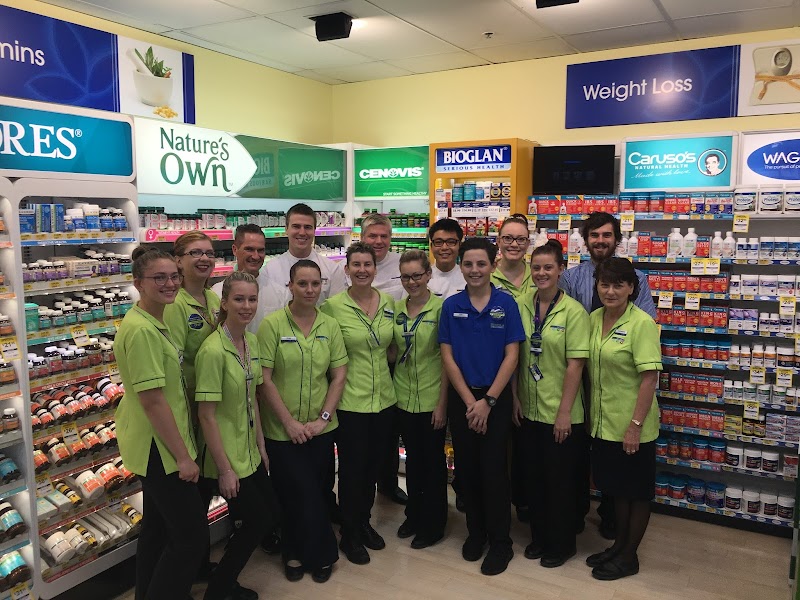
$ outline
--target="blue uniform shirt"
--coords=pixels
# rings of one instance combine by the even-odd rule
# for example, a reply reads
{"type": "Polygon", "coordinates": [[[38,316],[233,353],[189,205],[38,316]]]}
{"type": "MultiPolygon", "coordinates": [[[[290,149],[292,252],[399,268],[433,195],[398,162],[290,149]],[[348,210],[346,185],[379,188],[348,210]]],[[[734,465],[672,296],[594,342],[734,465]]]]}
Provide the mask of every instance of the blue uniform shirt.
{"type": "Polygon", "coordinates": [[[511,343],[520,342],[526,338],[516,300],[509,294],[493,286],[490,299],[483,311],[479,312],[473,307],[466,289],[446,299],[443,304],[440,321],[438,339],[439,343],[449,344],[452,348],[454,359],[468,385],[474,388],[490,387],[494,381],[504,357],[505,346],[511,343]]]}
{"type": "MultiPolygon", "coordinates": [[[[559,280],[559,286],[570,296],[582,304],[588,313],[592,313],[592,301],[595,283],[594,276],[596,266],[592,261],[588,261],[564,271],[559,280]]],[[[648,283],[646,275],[637,268],[636,272],[639,283],[639,295],[634,301],[635,305],[655,319],[656,315],[656,309],[648,283]]]]}

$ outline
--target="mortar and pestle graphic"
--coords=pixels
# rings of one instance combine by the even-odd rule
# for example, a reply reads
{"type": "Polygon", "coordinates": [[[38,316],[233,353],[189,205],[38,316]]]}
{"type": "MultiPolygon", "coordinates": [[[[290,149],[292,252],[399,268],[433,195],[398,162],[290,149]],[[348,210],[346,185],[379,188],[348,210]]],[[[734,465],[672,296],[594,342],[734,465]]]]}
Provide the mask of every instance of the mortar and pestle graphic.
{"type": "MultiPolygon", "coordinates": [[[[125,53],[137,69],[133,73],[133,79],[140,101],[147,105],[157,107],[169,105],[173,90],[173,81],[169,76],[170,69],[163,70],[163,60],[160,64],[161,69],[165,76],[156,76],[135,51],[130,47],[125,53]]],[[[147,52],[148,59],[153,56],[151,47],[147,52]]]]}

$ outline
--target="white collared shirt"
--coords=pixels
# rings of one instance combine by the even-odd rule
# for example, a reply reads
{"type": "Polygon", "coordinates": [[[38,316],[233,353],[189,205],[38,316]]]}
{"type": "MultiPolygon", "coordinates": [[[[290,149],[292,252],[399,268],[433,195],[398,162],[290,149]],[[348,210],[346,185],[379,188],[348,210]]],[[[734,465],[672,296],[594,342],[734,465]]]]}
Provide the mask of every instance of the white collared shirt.
{"type": "MultiPolygon", "coordinates": [[[[322,278],[322,289],[317,305],[321,306],[328,298],[345,290],[346,286],[343,262],[335,262],[321,255],[313,248],[307,259],[313,261],[320,267],[322,278]]],[[[301,259],[287,251],[279,256],[268,261],[262,269],[260,277],[264,277],[278,285],[286,286],[289,282],[291,267],[301,259]]]]}
{"type": "Polygon", "coordinates": [[[459,265],[455,265],[450,271],[444,272],[437,268],[436,265],[431,265],[432,275],[428,288],[436,295],[440,297],[444,300],[457,293],[464,290],[466,286],[465,280],[461,271],[459,265]]]}
{"type": "MultiPolygon", "coordinates": [[[[282,286],[267,278],[265,273],[266,269],[262,269],[257,279],[259,286],[259,298],[258,305],[255,316],[246,329],[252,333],[257,334],[261,321],[270,314],[285,307],[291,299],[291,294],[286,286],[282,286]]],[[[222,292],[223,280],[215,284],[211,289],[222,299],[222,292]]]]}
{"type": "Polygon", "coordinates": [[[397,301],[402,298],[404,291],[400,279],[399,263],[401,254],[389,251],[382,261],[377,264],[377,272],[373,283],[373,287],[391,296],[397,301]]]}

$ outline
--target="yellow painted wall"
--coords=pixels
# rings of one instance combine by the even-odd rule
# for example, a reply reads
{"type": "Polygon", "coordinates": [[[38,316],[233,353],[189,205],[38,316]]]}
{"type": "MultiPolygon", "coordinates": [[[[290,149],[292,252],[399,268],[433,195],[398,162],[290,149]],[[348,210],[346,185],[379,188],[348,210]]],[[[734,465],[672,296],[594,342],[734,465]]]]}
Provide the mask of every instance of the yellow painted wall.
{"type": "Polygon", "coordinates": [[[331,86],[156,35],[33,0],[0,0],[2,4],[190,53],[195,56],[196,114],[198,126],[270,138],[309,143],[325,143],[332,140],[331,86]]]}
{"type": "Polygon", "coordinates": [[[701,48],[776,40],[800,38],[800,28],[743,34],[543,59],[533,60],[343,85],[333,86],[333,134],[335,139],[379,146],[408,145],[450,141],[518,137],[549,145],[589,142],[617,142],[624,137],[710,131],[800,128],[800,115],[775,115],[568,130],[564,128],[566,71],[569,64],[701,48]]]}

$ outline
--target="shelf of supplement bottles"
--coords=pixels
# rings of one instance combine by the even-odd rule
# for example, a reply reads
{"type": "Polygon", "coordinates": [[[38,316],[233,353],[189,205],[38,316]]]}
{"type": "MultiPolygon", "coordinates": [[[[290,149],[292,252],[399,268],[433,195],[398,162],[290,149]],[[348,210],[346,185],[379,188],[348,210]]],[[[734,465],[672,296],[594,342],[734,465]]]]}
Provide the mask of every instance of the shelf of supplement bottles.
{"type": "MultiPolygon", "coordinates": [[[[662,364],[704,369],[723,370],[733,370],[750,371],[750,366],[733,365],[723,361],[703,360],[697,360],[669,357],[662,356],[662,364]]],[[[773,367],[765,367],[766,373],[775,373],[776,369],[773,367]]],[[[797,374],[800,370],[796,368],[786,368],[791,370],[793,374],[797,374]]],[[[680,328],[679,331],[688,331],[688,328],[680,328]]]]}
{"type": "Polygon", "coordinates": [[[23,440],[23,435],[21,430],[17,429],[9,432],[0,433],[0,449],[13,445],[23,440]]]}
{"type": "Polygon", "coordinates": [[[754,337],[773,338],[778,338],[795,339],[800,338],[800,333],[788,333],[778,332],[756,331],[730,329],[726,332],[730,335],[754,337]]]}
{"type": "Polygon", "coordinates": [[[60,514],[49,520],[39,521],[38,526],[40,536],[44,536],[53,531],[63,526],[85,517],[117,503],[141,491],[141,482],[134,482],[127,486],[110,494],[101,496],[97,501],[74,508],[71,508],[68,512],[60,514]]]}
{"type": "MultiPolygon", "coordinates": [[[[392,227],[392,239],[427,239],[428,228],[422,227],[392,227]]],[[[360,236],[361,229],[359,225],[352,229],[353,236],[360,236]]]]}
{"type": "MultiPolygon", "coordinates": [[[[91,429],[96,425],[103,424],[113,419],[116,408],[115,407],[84,417],[82,417],[73,422],[63,424],[68,425],[74,424],[79,431],[87,428],[91,429]]],[[[57,424],[44,429],[34,432],[34,446],[39,446],[48,439],[53,437],[62,435],[62,424],[57,424]]]]}
{"type": "Polygon", "coordinates": [[[105,364],[78,370],[31,380],[32,386],[30,390],[31,394],[56,388],[85,382],[102,377],[106,377],[118,372],[117,364],[105,364]]]}
{"type": "Polygon", "coordinates": [[[712,507],[702,504],[695,504],[684,501],[680,501],[669,498],[661,497],[657,497],[653,500],[659,504],[667,505],[691,510],[751,521],[785,527],[792,527],[792,521],[788,520],[755,515],[731,510],[712,507]]]}
{"type": "MultiPolygon", "coordinates": [[[[72,338],[71,326],[64,326],[66,327],[50,328],[42,331],[28,332],[27,337],[27,341],[29,345],[36,345],[52,343],[72,338]]],[[[108,319],[87,324],[83,324],[86,328],[88,335],[93,336],[116,332],[115,320],[109,319],[108,319]]]]}
{"type": "MultiPolygon", "coordinates": [[[[730,300],[758,301],[771,301],[776,302],[781,300],[781,296],[766,295],[734,294],[730,294],[729,297],[730,300]]],[[[796,302],[800,302],[800,297],[796,297],[796,302]]],[[[786,296],[794,295],[795,294],[790,294],[786,296]]]]}
{"type": "Polygon", "coordinates": [[[657,297],[663,292],[668,292],[672,294],[673,298],[685,298],[689,294],[694,294],[701,299],[728,300],[733,299],[740,299],[738,298],[732,298],[730,294],[724,293],[693,292],[665,290],[652,290],[652,296],[657,297]]]}
{"type": "Polygon", "coordinates": [[[729,330],[727,328],[711,327],[704,327],[682,326],[669,325],[659,324],[662,331],[671,331],[691,333],[701,333],[719,335],[728,335],[729,330]]]}
{"type": "Polygon", "coordinates": [[[766,332],[768,331],[751,331],[713,327],[700,327],[668,325],[660,324],[661,330],[691,333],[701,333],[717,335],[727,335],[772,338],[780,338],[793,339],[800,338],[800,333],[766,332]]]}
{"type": "Polygon", "coordinates": [[[749,469],[741,467],[735,467],[725,464],[712,463],[707,461],[687,460],[678,459],[669,457],[657,456],[655,460],[659,463],[704,471],[717,472],[730,472],[762,478],[785,481],[795,481],[796,478],[778,473],[768,472],[756,469],[749,469]]]}
{"type": "Polygon", "coordinates": [[[0,556],[15,551],[19,550],[30,544],[30,539],[28,533],[26,533],[15,537],[0,544],[0,556]]]}
{"type": "MultiPolygon", "coordinates": [[[[737,365],[729,364],[725,363],[728,370],[735,371],[750,371],[751,369],[750,365],[737,365]]],[[[765,367],[765,372],[769,374],[773,374],[777,372],[775,367],[765,367]]],[[[794,368],[786,367],[787,370],[791,370],[792,374],[794,375],[800,372],[800,369],[794,368]]]]}
{"type": "MultiPolygon", "coordinates": [[[[234,238],[234,230],[228,229],[192,230],[176,230],[142,229],[140,233],[141,240],[145,242],[173,242],[182,235],[190,231],[197,231],[206,235],[215,241],[232,241],[234,238]]],[[[322,227],[315,230],[315,237],[330,237],[350,234],[351,229],[346,227],[322,227]]],[[[267,227],[262,229],[266,238],[287,238],[286,231],[284,227],[267,227]]]]}
{"type": "Polygon", "coordinates": [[[89,469],[93,469],[102,465],[119,457],[120,455],[118,448],[114,448],[105,450],[91,456],[91,460],[87,461],[84,459],[77,465],[70,463],[61,467],[55,467],[51,466],[38,475],[46,474],[50,477],[51,481],[56,481],[83,471],[89,469]]]}
{"type": "Polygon", "coordinates": [[[0,286],[0,300],[10,300],[16,298],[16,294],[13,292],[11,287],[3,285],[4,286],[0,286]]]}
{"type": "MultiPolygon", "coordinates": [[[[693,261],[691,257],[662,257],[640,256],[633,256],[628,258],[633,262],[640,263],[667,264],[689,264],[693,261]]],[[[733,264],[734,259],[729,258],[720,258],[720,265],[728,265],[733,264]]]]}
{"type": "MultiPolygon", "coordinates": [[[[119,550],[126,546],[130,546],[126,554],[130,556],[134,555],[139,532],[139,528],[130,530],[125,536],[120,538],[113,544],[78,555],[66,563],[43,569],[42,574],[42,579],[47,583],[51,583],[93,562],[115,550],[119,550]]],[[[108,565],[118,564],[119,560],[108,565]]]]}
{"type": "Polygon", "coordinates": [[[133,280],[132,274],[115,275],[73,279],[66,279],[47,282],[26,283],[23,287],[26,296],[33,296],[53,294],[63,292],[94,289],[102,287],[117,285],[132,284],[133,280]]]}
{"type": "Polygon", "coordinates": [[[131,231],[110,231],[108,232],[78,233],[71,232],[67,233],[23,233],[20,237],[22,247],[45,246],[68,245],[102,244],[121,243],[136,243],[136,239],[131,231]]]}
{"type": "Polygon", "coordinates": [[[21,391],[17,383],[0,386],[0,401],[9,399],[21,395],[21,391]]]}
{"type": "Polygon", "coordinates": [[[14,481],[12,481],[4,485],[0,486],[0,499],[4,500],[19,493],[28,489],[23,477],[14,481]]]}
{"type": "Polygon", "coordinates": [[[4,592],[0,593],[0,600],[28,600],[32,599],[31,591],[32,581],[28,580],[23,582],[4,592]]]}
{"type": "MultiPolygon", "coordinates": [[[[792,259],[727,259],[733,264],[742,265],[752,265],[767,266],[772,265],[795,266],[800,266],[800,260],[792,259]]],[[[722,264],[727,264],[723,262],[722,264]]]]}
{"type": "MultiPolygon", "coordinates": [[[[744,405],[744,400],[736,398],[725,397],[721,397],[714,395],[705,395],[677,392],[673,392],[665,390],[656,390],[656,395],[661,398],[709,404],[744,405]]],[[[761,409],[776,410],[787,412],[800,412],[800,406],[792,405],[759,402],[758,404],[761,409]]]]}
{"type": "MultiPolygon", "coordinates": [[[[650,212],[633,212],[634,216],[636,220],[661,220],[665,221],[682,220],[680,221],[688,220],[692,221],[697,220],[733,220],[733,214],[690,214],[678,213],[650,212]]],[[[555,221],[566,215],[552,214],[536,214],[537,220],[550,220],[555,221]]],[[[584,220],[588,219],[589,214],[571,214],[565,216],[570,216],[572,220],[584,220]]],[[[620,214],[632,214],[630,213],[615,213],[614,216],[620,219],[620,214]]]]}
{"type": "Polygon", "coordinates": [[[796,442],[788,442],[759,437],[731,434],[727,434],[721,431],[717,431],[688,427],[663,424],[659,425],[662,431],[666,431],[696,435],[704,437],[710,437],[760,445],[791,448],[798,448],[799,444],[796,442]]]}

